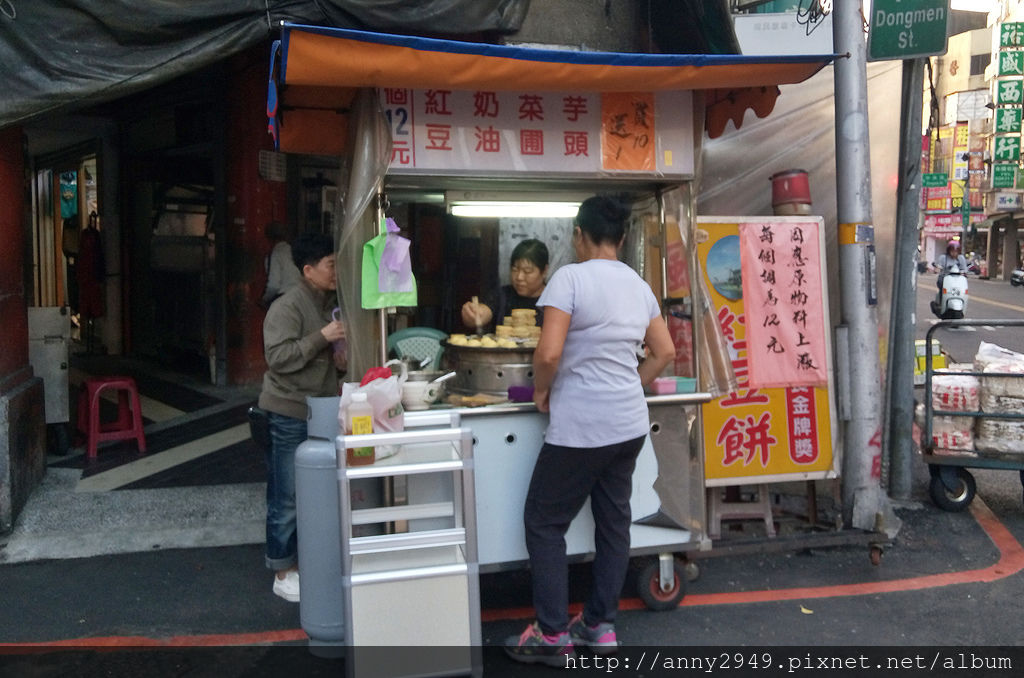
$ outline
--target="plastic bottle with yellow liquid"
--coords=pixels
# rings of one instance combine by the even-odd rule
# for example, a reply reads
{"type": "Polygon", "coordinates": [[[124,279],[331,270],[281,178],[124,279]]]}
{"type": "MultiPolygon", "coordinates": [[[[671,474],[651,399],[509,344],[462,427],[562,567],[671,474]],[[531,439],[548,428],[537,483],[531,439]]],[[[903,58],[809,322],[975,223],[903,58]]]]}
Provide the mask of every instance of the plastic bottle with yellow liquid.
{"type": "MultiPolygon", "coordinates": [[[[351,399],[347,409],[345,421],[346,435],[359,435],[373,433],[373,407],[368,403],[366,393],[356,392],[351,395],[351,399]]],[[[354,466],[369,465],[375,463],[375,449],[371,446],[346,449],[346,462],[348,466],[354,466]]]]}

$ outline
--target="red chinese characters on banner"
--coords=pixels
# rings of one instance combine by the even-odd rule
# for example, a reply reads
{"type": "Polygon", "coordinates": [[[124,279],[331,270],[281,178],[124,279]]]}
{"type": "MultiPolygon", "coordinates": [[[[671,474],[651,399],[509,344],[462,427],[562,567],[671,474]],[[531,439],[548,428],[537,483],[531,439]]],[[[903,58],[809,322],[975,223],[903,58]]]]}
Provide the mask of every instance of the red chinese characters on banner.
{"type": "MultiPolygon", "coordinates": [[[[756,462],[766,468],[771,456],[771,449],[778,441],[770,432],[772,418],[770,412],[763,412],[758,416],[729,416],[719,430],[716,441],[723,451],[722,466],[727,467],[738,464],[748,466],[756,462]]],[[[745,407],[752,404],[767,404],[770,398],[753,388],[745,388],[749,383],[746,354],[747,348],[746,340],[738,340],[735,325],[744,325],[744,316],[737,316],[727,307],[722,307],[717,315],[725,337],[732,349],[733,358],[731,362],[739,388],[723,397],[718,404],[724,409],[745,407]]]]}
{"type": "Polygon", "coordinates": [[[723,466],[729,466],[738,463],[748,466],[758,461],[763,469],[769,464],[771,448],[779,441],[770,433],[771,415],[764,411],[757,420],[753,414],[742,418],[730,416],[720,430],[716,441],[723,449],[723,466]]]}
{"type": "Polygon", "coordinates": [[[737,317],[728,307],[723,306],[718,313],[719,323],[726,339],[731,345],[733,357],[731,363],[737,382],[738,390],[729,393],[718,402],[722,408],[738,407],[753,404],[766,404],[770,401],[766,395],[760,394],[756,388],[747,388],[749,381],[747,354],[747,342],[743,340],[736,340],[737,334],[733,327],[734,323],[740,325],[744,325],[744,316],[737,317]]]}
{"type": "Polygon", "coordinates": [[[451,116],[452,114],[449,103],[451,92],[450,90],[426,90],[424,94],[425,99],[424,108],[425,113],[431,115],[438,115],[451,116]]]}
{"type": "Polygon", "coordinates": [[[789,429],[789,448],[790,460],[796,464],[813,464],[818,460],[819,452],[817,442],[818,438],[816,406],[813,389],[805,387],[786,388],[786,407],[789,429]]]}
{"type": "Polygon", "coordinates": [[[478,91],[473,93],[474,106],[473,117],[482,118],[497,118],[500,111],[500,106],[496,92],[478,91]]]}
{"type": "Polygon", "coordinates": [[[406,174],[435,171],[443,175],[516,174],[572,174],[580,176],[612,172],[655,173],[660,177],[692,175],[693,170],[692,93],[685,91],[649,93],[619,93],[380,88],[380,99],[391,128],[393,147],[390,171],[406,174]]]}
{"type": "Polygon", "coordinates": [[[751,350],[749,354],[750,383],[756,387],[819,386],[827,385],[827,351],[825,336],[818,226],[817,222],[809,220],[805,222],[745,223],[739,225],[743,294],[748,321],[746,334],[751,350]]]}
{"type": "Polygon", "coordinates": [[[523,155],[544,155],[544,141],[543,130],[530,130],[524,129],[520,131],[520,153],[523,155]]]}
{"type": "Polygon", "coordinates": [[[427,142],[425,146],[427,150],[437,150],[448,151],[452,150],[451,141],[451,125],[432,123],[428,123],[425,127],[427,135],[427,142]]]}
{"type": "Polygon", "coordinates": [[[501,136],[500,131],[491,126],[483,127],[478,126],[474,128],[474,132],[476,143],[474,150],[477,152],[492,153],[498,153],[501,149],[501,136]]]}

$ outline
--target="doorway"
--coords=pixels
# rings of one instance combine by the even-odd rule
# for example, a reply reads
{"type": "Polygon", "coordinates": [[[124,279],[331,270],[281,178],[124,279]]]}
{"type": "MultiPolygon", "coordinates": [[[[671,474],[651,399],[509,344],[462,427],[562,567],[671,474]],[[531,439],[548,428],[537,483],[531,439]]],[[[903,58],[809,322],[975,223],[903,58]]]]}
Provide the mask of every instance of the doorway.
{"type": "Polygon", "coordinates": [[[106,273],[100,199],[99,172],[99,153],[90,145],[61,155],[38,159],[35,167],[32,195],[33,216],[32,227],[31,304],[36,307],[69,307],[73,337],[85,343],[88,351],[102,350],[96,339],[96,325],[105,314],[105,279],[106,273]]]}

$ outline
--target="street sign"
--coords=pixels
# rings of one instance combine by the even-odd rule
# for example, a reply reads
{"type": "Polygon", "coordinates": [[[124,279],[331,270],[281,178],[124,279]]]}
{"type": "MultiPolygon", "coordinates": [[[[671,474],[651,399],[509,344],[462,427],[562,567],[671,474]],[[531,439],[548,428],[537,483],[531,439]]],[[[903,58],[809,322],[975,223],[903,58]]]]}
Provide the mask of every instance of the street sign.
{"type": "Polygon", "coordinates": [[[948,182],[948,173],[924,173],[922,176],[922,187],[930,188],[946,186],[948,182]]]}
{"type": "Polygon", "coordinates": [[[942,54],[946,53],[947,29],[949,14],[949,0],[917,0],[913,2],[897,0],[874,0],[871,10],[867,60],[871,61],[915,58],[942,54]]]}

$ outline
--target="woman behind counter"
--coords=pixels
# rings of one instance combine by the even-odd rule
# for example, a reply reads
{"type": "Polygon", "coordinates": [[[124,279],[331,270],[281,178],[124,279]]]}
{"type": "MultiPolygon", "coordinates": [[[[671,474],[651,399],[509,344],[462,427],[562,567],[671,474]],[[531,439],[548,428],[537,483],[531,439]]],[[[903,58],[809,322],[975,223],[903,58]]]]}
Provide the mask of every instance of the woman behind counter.
{"type": "Polygon", "coordinates": [[[631,477],[650,424],[643,386],[650,383],[674,357],[675,349],[657,300],[647,283],[616,256],[624,238],[629,208],[615,200],[592,196],[581,205],[572,234],[577,263],[558,268],[537,304],[546,308],[546,319],[534,357],[534,401],[539,411],[550,412],[550,420],[531,480],[523,513],[537,621],[520,634],[507,640],[505,649],[515,660],[563,667],[576,646],[587,646],[593,653],[608,654],[619,649],[613,622],[629,561],[631,477]],[[565,533],[589,496],[595,525],[595,557],[592,564],[593,582],[581,613],[568,620],[568,569],[565,533]],[[637,350],[646,343],[647,359],[638,364],[637,350]]]}
{"type": "Polygon", "coordinates": [[[497,324],[514,309],[537,309],[536,325],[543,325],[543,308],[536,308],[536,302],[545,288],[549,257],[548,249],[544,243],[535,239],[522,240],[514,249],[510,258],[510,285],[503,286],[492,305],[468,300],[461,309],[462,320],[466,327],[471,328],[488,326],[494,319],[497,324]],[[492,309],[493,304],[497,313],[492,309]]]}

